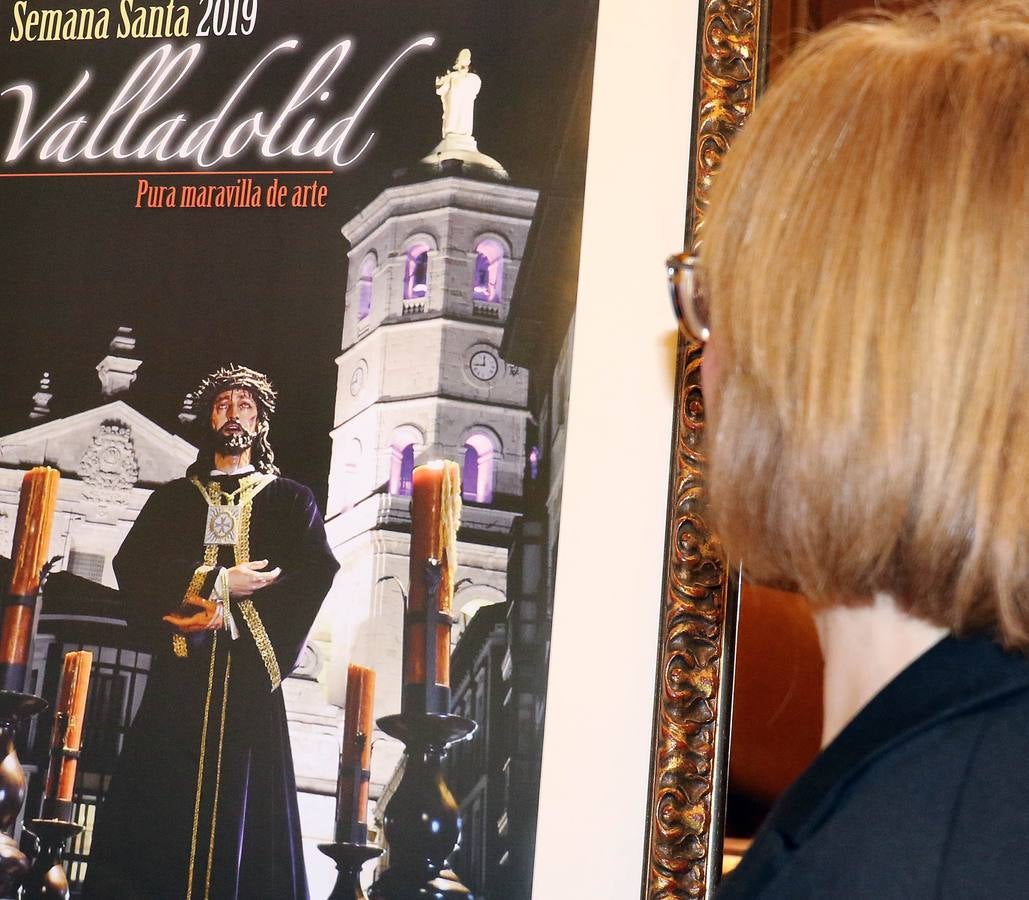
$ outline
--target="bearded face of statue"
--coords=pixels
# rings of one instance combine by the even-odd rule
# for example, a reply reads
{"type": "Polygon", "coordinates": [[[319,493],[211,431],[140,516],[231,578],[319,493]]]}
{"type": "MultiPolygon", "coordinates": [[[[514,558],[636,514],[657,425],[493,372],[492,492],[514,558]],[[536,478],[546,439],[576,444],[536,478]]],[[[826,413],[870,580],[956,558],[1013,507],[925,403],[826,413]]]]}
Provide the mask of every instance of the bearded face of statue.
{"type": "Polygon", "coordinates": [[[216,396],[212,407],[210,425],[215,437],[215,445],[218,452],[228,455],[237,455],[251,447],[257,432],[259,421],[259,409],[257,401],[249,390],[238,388],[222,391],[216,396]]]}

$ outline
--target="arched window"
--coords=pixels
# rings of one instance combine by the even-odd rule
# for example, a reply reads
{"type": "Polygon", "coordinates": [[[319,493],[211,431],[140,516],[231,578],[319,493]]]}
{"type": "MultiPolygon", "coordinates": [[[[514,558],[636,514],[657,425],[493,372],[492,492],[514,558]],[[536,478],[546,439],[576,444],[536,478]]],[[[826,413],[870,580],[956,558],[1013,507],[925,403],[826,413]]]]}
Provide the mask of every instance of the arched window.
{"type": "Polygon", "coordinates": [[[503,247],[495,240],[486,238],[478,242],[475,248],[476,254],[472,288],[472,299],[481,302],[499,303],[502,297],[503,247]]]}
{"type": "Polygon", "coordinates": [[[496,448],[490,437],[482,433],[473,433],[465,440],[462,470],[462,498],[470,502],[487,503],[492,502],[496,448]]]}
{"type": "Polygon", "coordinates": [[[372,308],[373,292],[373,276],[378,262],[374,253],[369,253],[364,257],[360,268],[358,290],[358,320],[364,320],[370,313],[372,308]]]}
{"type": "Polygon", "coordinates": [[[406,256],[404,284],[404,299],[416,299],[425,297],[428,292],[428,255],[430,246],[422,241],[411,246],[408,250],[406,256]]]}
{"type": "Polygon", "coordinates": [[[408,444],[402,449],[399,476],[398,494],[407,496],[412,495],[414,460],[414,444],[408,444]]]}
{"type": "Polygon", "coordinates": [[[462,492],[466,499],[477,500],[477,491],[479,467],[479,452],[473,444],[466,444],[462,470],[462,492]]]}
{"type": "Polygon", "coordinates": [[[398,428],[394,431],[390,444],[391,453],[389,487],[390,493],[394,495],[409,496],[412,492],[412,481],[417,447],[422,445],[423,437],[417,428],[411,425],[406,425],[398,428]]]}

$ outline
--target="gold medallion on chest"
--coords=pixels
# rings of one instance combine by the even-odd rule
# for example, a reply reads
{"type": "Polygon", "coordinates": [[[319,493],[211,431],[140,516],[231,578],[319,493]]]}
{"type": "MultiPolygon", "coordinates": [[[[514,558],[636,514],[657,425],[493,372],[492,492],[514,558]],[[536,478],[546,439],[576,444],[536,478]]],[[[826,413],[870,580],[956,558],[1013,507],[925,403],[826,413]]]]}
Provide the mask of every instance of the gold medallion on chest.
{"type": "Polygon", "coordinates": [[[235,505],[221,506],[211,505],[208,509],[204,543],[208,545],[236,545],[240,531],[240,507],[235,505]]]}

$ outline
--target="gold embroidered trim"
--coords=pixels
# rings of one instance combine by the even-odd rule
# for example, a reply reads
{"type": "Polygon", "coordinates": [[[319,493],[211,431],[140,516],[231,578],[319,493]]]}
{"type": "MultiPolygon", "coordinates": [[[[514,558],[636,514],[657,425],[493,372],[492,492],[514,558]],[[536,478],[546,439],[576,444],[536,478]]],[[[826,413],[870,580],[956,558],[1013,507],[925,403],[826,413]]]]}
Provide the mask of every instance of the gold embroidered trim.
{"type": "MultiPolygon", "coordinates": [[[[209,505],[222,505],[217,502],[223,498],[233,501],[237,495],[241,497],[240,528],[238,539],[234,547],[235,564],[249,561],[249,534],[253,497],[276,478],[271,475],[254,474],[242,477],[239,489],[232,495],[226,495],[214,481],[205,487],[196,476],[189,478],[209,505]]],[[[186,900],[191,900],[195,867],[207,737],[216,661],[217,633],[212,636],[211,661],[201,737],[200,751],[186,900]]],[[[231,648],[226,664],[215,775],[215,781],[204,898],[209,899],[220,783],[231,657],[231,648]]],[[[237,604],[251,630],[275,690],[279,685],[281,678],[270,640],[257,612],[250,601],[243,601],[237,604]]],[[[207,575],[217,564],[219,544],[204,544],[204,565],[195,572],[186,594],[197,594],[207,575]]],[[[173,648],[177,654],[180,640],[184,654],[187,649],[183,635],[174,635],[173,648]]],[[[228,595],[224,606],[228,610],[228,595]]]]}
{"type": "MultiPolygon", "coordinates": [[[[271,641],[252,600],[244,599],[236,604],[254,638],[255,643],[270,680],[272,692],[281,685],[281,673],[271,641]]],[[[257,476],[260,480],[254,482],[253,489],[244,493],[240,511],[240,521],[239,538],[235,548],[236,565],[250,560],[250,533],[253,499],[257,493],[273,481],[275,476],[257,476]]],[[[242,488],[244,484],[245,478],[241,483],[242,488]]]]}
{"type": "Polygon", "coordinates": [[[207,576],[212,570],[214,566],[214,561],[208,562],[209,555],[205,549],[205,553],[204,564],[198,567],[195,571],[187,588],[184,598],[197,595],[207,576]]]}
{"type": "MultiPolygon", "coordinates": [[[[235,558],[237,564],[250,561],[250,532],[253,498],[274,480],[276,476],[268,475],[251,476],[252,481],[247,481],[254,486],[244,494],[241,502],[239,539],[235,547],[235,558]]],[[[248,479],[242,479],[241,484],[248,479]]]]}
{"type": "Polygon", "coordinates": [[[223,491],[216,481],[209,481],[205,486],[197,476],[191,476],[189,480],[201,494],[209,505],[217,506],[228,505],[234,505],[237,498],[241,501],[239,505],[245,505],[258,493],[274,480],[276,476],[267,474],[254,473],[242,476],[238,489],[230,494],[223,491]]]}
{"type": "Polygon", "coordinates": [[[210,833],[208,862],[205,880],[205,889],[204,900],[209,900],[217,814],[217,809],[220,792],[220,779],[228,696],[229,680],[231,665],[231,649],[226,658],[226,668],[223,689],[223,696],[220,723],[220,727],[215,779],[214,796],[210,833]]]}
{"type": "Polygon", "coordinates": [[[188,876],[186,900],[191,900],[196,852],[202,789],[210,704],[213,690],[216,656],[217,634],[214,634],[211,649],[211,660],[201,736],[197,784],[194,813],[188,876]]]}
{"type": "Polygon", "coordinates": [[[240,516],[239,540],[235,548],[236,558],[237,564],[246,561],[250,561],[250,532],[252,509],[252,497],[249,497],[242,505],[240,516]]]}
{"type": "Polygon", "coordinates": [[[272,692],[281,685],[281,672],[271,642],[252,600],[248,599],[239,602],[237,606],[252,634],[270,679],[272,692]]]}
{"type": "MultiPolygon", "coordinates": [[[[217,560],[217,546],[205,546],[204,563],[195,570],[184,595],[184,599],[197,594],[207,576],[214,568],[217,560]]],[[[172,649],[175,656],[179,658],[188,658],[188,645],[184,636],[180,634],[172,634],[172,649]]]]}

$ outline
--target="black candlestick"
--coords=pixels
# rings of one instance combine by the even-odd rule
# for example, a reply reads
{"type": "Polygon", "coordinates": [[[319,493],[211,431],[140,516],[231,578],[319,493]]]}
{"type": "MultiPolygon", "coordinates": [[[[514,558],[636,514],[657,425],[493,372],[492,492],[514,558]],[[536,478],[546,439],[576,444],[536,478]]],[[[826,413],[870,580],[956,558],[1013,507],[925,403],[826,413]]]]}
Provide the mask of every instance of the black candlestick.
{"type": "Polygon", "coordinates": [[[31,822],[31,832],[37,839],[39,848],[30,870],[23,883],[22,900],[69,900],[71,890],[63,864],[66,839],[81,832],[85,826],[72,822],[55,819],[36,819],[31,822]]]}
{"type": "Polygon", "coordinates": [[[29,862],[13,837],[14,827],[25,801],[27,782],[16,748],[17,731],[21,722],[46,708],[46,702],[37,696],[21,692],[1,690],[0,695],[0,896],[20,880],[29,870],[29,862]]]}
{"type": "Polygon", "coordinates": [[[334,889],[326,900],[367,900],[360,883],[360,875],[363,865],[369,860],[377,857],[383,853],[383,848],[372,845],[346,842],[320,843],[317,848],[335,862],[338,874],[334,889]]]}
{"type": "MultiPolygon", "coordinates": [[[[407,683],[402,686],[402,712],[410,714],[445,714],[450,710],[451,694],[450,685],[437,683],[439,673],[438,646],[437,641],[440,628],[444,626],[449,630],[455,623],[451,616],[440,609],[440,593],[442,586],[443,569],[441,561],[431,557],[425,561],[423,578],[425,587],[425,609],[416,611],[410,611],[406,593],[405,598],[405,633],[409,633],[411,626],[421,624],[423,628],[424,681],[407,683]]],[[[404,653],[412,651],[405,643],[404,653]]]]}
{"type": "Polygon", "coordinates": [[[384,832],[389,851],[389,867],[370,889],[369,900],[474,900],[470,891],[445,866],[459,843],[461,823],[457,805],[443,778],[442,763],[450,744],[469,738],[477,727],[474,721],[454,715],[404,713],[378,719],[379,729],[406,744],[406,761],[403,776],[384,813],[384,832]]]}
{"type": "Polygon", "coordinates": [[[0,664],[0,690],[5,692],[20,693],[26,692],[32,687],[29,683],[32,673],[32,661],[45,585],[54,567],[64,556],[58,555],[53,557],[43,565],[40,571],[38,587],[32,594],[24,596],[8,595],[4,598],[1,612],[12,606],[23,606],[33,610],[30,636],[26,651],[26,659],[22,662],[12,662],[0,664]]]}

